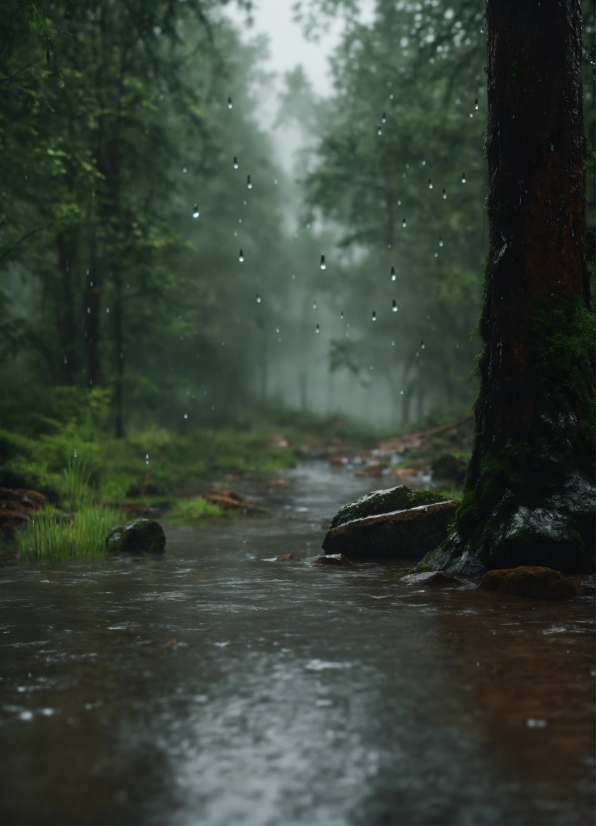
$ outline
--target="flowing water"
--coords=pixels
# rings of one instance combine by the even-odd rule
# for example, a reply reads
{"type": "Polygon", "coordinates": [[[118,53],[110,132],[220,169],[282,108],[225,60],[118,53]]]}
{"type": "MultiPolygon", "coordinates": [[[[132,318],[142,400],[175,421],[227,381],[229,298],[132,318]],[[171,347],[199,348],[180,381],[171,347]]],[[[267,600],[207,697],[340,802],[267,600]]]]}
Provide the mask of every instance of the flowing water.
{"type": "Polygon", "coordinates": [[[381,484],[355,478],[351,472],[314,462],[290,473],[291,484],[268,499],[277,516],[229,521],[207,527],[169,530],[167,554],[161,559],[113,559],[41,569],[19,565],[2,569],[0,764],[0,818],[10,823],[425,824],[593,823],[594,817],[594,652],[593,601],[586,597],[563,605],[508,600],[466,589],[433,591],[404,586],[392,566],[362,565],[339,569],[311,566],[322,541],[323,525],[340,505],[381,484]],[[299,563],[277,563],[270,559],[289,552],[302,559],[299,563]]]}

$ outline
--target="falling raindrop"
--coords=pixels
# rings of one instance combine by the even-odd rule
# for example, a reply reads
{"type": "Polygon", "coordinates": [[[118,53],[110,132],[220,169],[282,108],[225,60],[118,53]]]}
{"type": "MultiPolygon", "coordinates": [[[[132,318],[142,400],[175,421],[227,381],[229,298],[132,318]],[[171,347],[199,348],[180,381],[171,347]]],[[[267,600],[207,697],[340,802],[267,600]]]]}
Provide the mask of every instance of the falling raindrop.
{"type": "Polygon", "coordinates": [[[87,307],[87,314],[90,314],[91,312],[91,308],[89,307],[87,307]]]}
{"type": "Polygon", "coordinates": [[[239,261],[240,263],[244,262],[244,256],[243,251],[241,248],[239,251],[239,261]]]}
{"type": "Polygon", "coordinates": [[[381,125],[378,125],[377,130],[377,135],[380,136],[382,135],[382,130],[381,125]]]}
{"type": "Polygon", "coordinates": [[[395,342],[393,339],[391,344],[393,348],[395,346],[395,342]]]}
{"type": "Polygon", "coordinates": [[[382,124],[386,123],[387,118],[386,117],[386,113],[384,112],[382,113],[381,122],[382,124]]]}
{"type": "Polygon", "coordinates": [[[377,320],[376,312],[374,311],[372,311],[372,320],[373,322],[377,320]]]}
{"type": "Polygon", "coordinates": [[[280,330],[277,326],[275,329],[276,334],[278,334],[279,336],[280,330]]]}
{"type": "Polygon", "coordinates": [[[439,247],[443,247],[444,243],[443,242],[442,236],[440,236],[439,239],[439,247]]]}
{"type": "Polygon", "coordinates": [[[425,349],[425,346],[423,341],[421,341],[421,349],[425,349]]]}
{"type": "Polygon", "coordinates": [[[324,254],[321,255],[320,264],[320,268],[321,270],[325,270],[326,269],[326,265],[325,256],[324,254]]]}
{"type": "Polygon", "coordinates": [[[477,97],[474,102],[474,109],[477,110],[479,109],[479,103],[477,97]]]}
{"type": "Polygon", "coordinates": [[[398,310],[398,309],[395,298],[394,300],[393,298],[392,304],[392,308],[393,312],[397,312],[398,310]]]}
{"type": "Polygon", "coordinates": [[[312,307],[314,311],[315,310],[317,309],[317,305],[316,301],[313,301],[312,307]]]}
{"type": "Polygon", "coordinates": [[[68,356],[64,355],[64,364],[67,364],[68,362],[67,357],[68,356]]]}
{"type": "Polygon", "coordinates": [[[76,449],[74,449],[73,452],[73,456],[75,459],[79,457],[78,456],[76,449]]]}
{"type": "Polygon", "coordinates": [[[199,216],[199,211],[198,206],[196,203],[193,208],[193,210],[192,215],[193,219],[197,219],[199,216]]]}
{"type": "Polygon", "coordinates": [[[407,219],[403,218],[402,223],[402,227],[405,228],[406,228],[406,220],[407,219]]]}
{"type": "Polygon", "coordinates": [[[234,156],[233,161],[233,167],[235,170],[238,169],[239,166],[238,161],[236,156],[234,156]]]}
{"type": "Polygon", "coordinates": [[[447,199],[447,194],[445,189],[443,189],[443,191],[442,195],[443,199],[447,199]]]}
{"type": "Polygon", "coordinates": [[[462,177],[461,179],[462,183],[465,183],[466,181],[466,177],[465,172],[462,173],[462,177]]]}
{"type": "Polygon", "coordinates": [[[252,189],[252,186],[251,177],[249,174],[247,177],[247,187],[248,189],[252,189]]]}
{"type": "Polygon", "coordinates": [[[145,464],[148,465],[149,465],[149,454],[146,454],[145,459],[145,464]]]}
{"type": "Polygon", "coordinates": [[[426,161],[424,160],[423,159],[421,163],[424,167],[426,165],[426,161]]]}
{"type": "Polygon", "coordinates": [[[340,319],[343,320],[344,318],[344,314],[342,310],[340,313],[340,319]]]}
{"type": "Polygon", "coordinates": [[[432,181],[429,177],[428,187],[429,189],[433,189],[433,186],[432,181]]]}
{"type": "Polygon", "coordinates": [[[232,103],[232,98],[230,97],[228,97],[228,101],[227,103],[228,109],[232,109],[233,104],[232,103]]]}
{"type": "Polygon", "coordinates": [[[185,167],[183,167],[183,174],[186,174],[187,170],[187,168],[185,167]]]}
{"type": "Polygon", "coordinates": [[[256,301],[257,303],[261,303],[261,296],[257,293],[256,297],[256,301]]]}
{"type": "Polygon", "coordinates": [[[186,412],[183,417],[184,419],[188,419],[188,415],[186,412]]]}
{"type": "Polygon", "coordinates": [[[396,280],[396,275],[395,268],[393,265],[391,268],[391,280],[394,281],[396,280]]]}
{"type": "Polygon", "coordinates": [[[316,326],[316,331],[315,329],[316,334],[319,334],[320,332],[320,328],[318,323],[316,326]]]}

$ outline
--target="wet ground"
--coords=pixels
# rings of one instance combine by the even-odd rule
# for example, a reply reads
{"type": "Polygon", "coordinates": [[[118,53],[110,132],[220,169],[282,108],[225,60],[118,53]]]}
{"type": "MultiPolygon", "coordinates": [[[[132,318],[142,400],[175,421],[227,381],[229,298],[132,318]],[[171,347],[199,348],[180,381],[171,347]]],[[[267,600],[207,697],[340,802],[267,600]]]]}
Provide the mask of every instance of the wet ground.
{"type": "Polygon", "coordinates": [[[18,566],[1,569],[2,597],[0,632],[0,819],[12,823],[390,824],[584,824],[594,822],[594,607],[590,597],[558,604],[508,600],[470,590],[417,590],[400,583],[390,566],[358,565],[350,569],[313,568],[309,561],[319,553],[324,524],[340,505],[380,484],[321,462],[300,467],[269,501],[277,516],[170,531],[164,559],[112,560],[41,569],[18,566]],[[301,564],[267,561],[286,552],[302,558],[301,564]]]}

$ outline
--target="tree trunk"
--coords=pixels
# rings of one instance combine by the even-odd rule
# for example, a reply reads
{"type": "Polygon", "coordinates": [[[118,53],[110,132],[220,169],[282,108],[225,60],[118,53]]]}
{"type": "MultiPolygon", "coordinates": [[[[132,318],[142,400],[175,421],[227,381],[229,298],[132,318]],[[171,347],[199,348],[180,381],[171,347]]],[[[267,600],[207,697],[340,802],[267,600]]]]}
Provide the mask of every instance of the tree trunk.
{"type": "Polygon", "coordinates": [[[88,241],[89,245],[89,264],[85,287],[84,304],[84,316],[86,321],[88,376],[89,387],[96,387],[101,383],[100,364],[100,347],[101,324],[100,318],[101,302],[101,293],[100,274],[98,264],[96,233],[96,227],[92,217],[89,223],[88,241]]]}
{"type": "Polygon", "coordinates": [[[56,238],[58,254],[58,264],[61,275],[61,290],[57,297],[58,302],[57,311],[57,325],[62,352],[62,371],[65,383],[71,385],[75,383],[75,378],[77,347],[77,341],[75,315],[75,291],[71,268],[74,256],[74,245],[71,238],[67,237],[64,233],[59,233],[56,238]]]}
{"type": "Polygon", "coordinates": [[[124,342],[123,319],[123,301],[122,278],[120,271],[116,269],[113,273],[114,300],[113,311],[115,362],[115,390],[114,394],[115,416],[115,438],[124,438],[124,415],[123,411],[124,401],[123,395],[124,391],[124,342]]]}
{"type": "Polygon", "coordinates": [[[486,7],[488,50],[488,110],[487,151],[489,182],[488,205],[490,244],[486,267],[484,302],[479,327],[484,346],[479,363],[480,391],[475,407],[476,428],[474,449],[462,504],[456,515],[455,532],[432,557],[432,566],[473,575],[488,569],[528,564],[545,565],[570,573],[594,569],[594,402],[593,327],[585,254],[585,205],[584,146],[581,74],[581,14],[579,0],[488,0],[486,7]]]}

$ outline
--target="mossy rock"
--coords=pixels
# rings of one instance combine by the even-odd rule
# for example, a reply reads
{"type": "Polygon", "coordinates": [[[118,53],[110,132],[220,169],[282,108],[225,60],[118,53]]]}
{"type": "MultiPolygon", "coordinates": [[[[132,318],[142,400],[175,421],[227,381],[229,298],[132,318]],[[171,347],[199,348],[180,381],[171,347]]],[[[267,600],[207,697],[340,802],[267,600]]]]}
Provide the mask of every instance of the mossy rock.
{"type": "Polygon", "coordinates": [[[165,549],[166,540],[164,532],[161,526],[157,521],[148,519],[139,519],[129,525],[114,527],[105,541],[108,552],[119,552],[135,554],[147,553],[162,554],[165,549]]]}
{"type": "Polygon", "coordinates": [[[459,503],[452,499],[425,505],[350,520],[329,530],[324,539],[323,548],[327,554],[343,554],[349,558],[369,561],[407,559],[417,561],[436,548],[445,540],[459,503]]]}
{"type": "Polygon", "coordinates": [[[567,600],[576,595],[577,590],[573,583],[559,572],[550,568],[538,566],[521,566],[511,569],[501,569],[486,571],[478,587],[481,589],[509,595],[539,600],[567,600]]]}
{"type": "Polygon", "coordinates": [[[418,506],[447,501],[446,497],[436,492],[427,490],[413,491],[406,486],[401,485],[390,489],[376,491],[342,507],[332,519],[330,528],[334,528],[356,519],[410,509],[418,506]]]}

